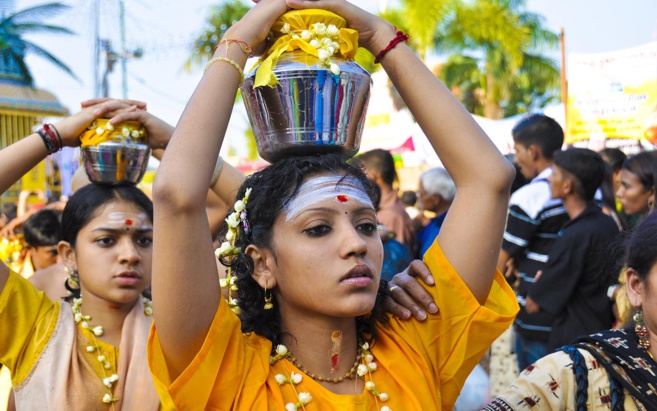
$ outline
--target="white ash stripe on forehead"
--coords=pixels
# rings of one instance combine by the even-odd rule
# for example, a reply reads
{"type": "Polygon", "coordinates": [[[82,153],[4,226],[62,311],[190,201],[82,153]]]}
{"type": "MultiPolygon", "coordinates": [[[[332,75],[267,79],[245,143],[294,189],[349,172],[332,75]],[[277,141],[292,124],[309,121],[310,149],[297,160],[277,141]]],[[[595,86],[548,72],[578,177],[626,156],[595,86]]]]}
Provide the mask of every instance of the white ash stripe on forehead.
{"type": "Polygon", "coordinates": [[[337,196],[342,195],[347,197],[349,201],[355,201],[373,208],[373,204],[361,182],[355,178],[332,175],[312,178],[301,185],[295,197],[290,200],[285,206],[284,211],[287,212],[286,221],[290,220],[296,216],[305,209],[315,204],[328,199],[334,199],[338,201],[337,196]]]}
{"type": "Polygon", "coordinates": [[[115,227],[122,227],[131,228],[129,227],[143,228],[149,220],[147,215],[144,213],[118,212],[113,212],[108,215],[108,225],[115,227]]]}

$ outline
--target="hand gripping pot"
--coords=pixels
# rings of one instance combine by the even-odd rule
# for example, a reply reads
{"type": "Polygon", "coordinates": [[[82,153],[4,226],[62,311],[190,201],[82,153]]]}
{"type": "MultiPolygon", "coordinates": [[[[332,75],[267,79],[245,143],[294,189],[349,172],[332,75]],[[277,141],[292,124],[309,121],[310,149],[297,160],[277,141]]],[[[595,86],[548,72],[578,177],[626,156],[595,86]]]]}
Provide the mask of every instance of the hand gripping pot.
{"type": "Polygon", "coordinates": [[[346,20],[334,14],[323,10],[306,9],[287,12],[272,26],[273,44],[258,66],[246,76],[241,92],[255,137],[259,154],[264,159],[272,163],[283,156],[330,152],[340,152],[352,156],[358,152],[370,93],[371,79],[369,73],[353,61],[358,47],[358,33],[354,30],[346,28],[346,20]]]}
{"type": "Polygon", "coordinates": [[[80,136],[82,160],[87,174],[90,180],[95,183],[112,185],[131,184],[136,184],[140,182],[146,170],[151,150],[147,143],[147,135],[146,131],[139,122],[129,121],[112,126],[106,119],[98,119],[80,136]]]}

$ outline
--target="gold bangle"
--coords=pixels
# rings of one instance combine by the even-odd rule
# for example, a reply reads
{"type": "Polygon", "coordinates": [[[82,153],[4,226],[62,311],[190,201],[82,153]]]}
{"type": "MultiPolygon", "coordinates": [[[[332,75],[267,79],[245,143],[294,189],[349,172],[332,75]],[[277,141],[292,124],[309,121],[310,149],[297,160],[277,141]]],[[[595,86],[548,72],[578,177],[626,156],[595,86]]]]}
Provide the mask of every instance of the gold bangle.
{"type": "Polygon", "coordinates": [[[220,61],[222,61],[230,64],[237,69],[240,75],[240,86],[244,81],[244,72],[240,65],[234,61],[228,58],[224,57],[214,57],[208,61],[204,69],[204,74],[205,74],[209,67],[214,63],[220,61]]]}

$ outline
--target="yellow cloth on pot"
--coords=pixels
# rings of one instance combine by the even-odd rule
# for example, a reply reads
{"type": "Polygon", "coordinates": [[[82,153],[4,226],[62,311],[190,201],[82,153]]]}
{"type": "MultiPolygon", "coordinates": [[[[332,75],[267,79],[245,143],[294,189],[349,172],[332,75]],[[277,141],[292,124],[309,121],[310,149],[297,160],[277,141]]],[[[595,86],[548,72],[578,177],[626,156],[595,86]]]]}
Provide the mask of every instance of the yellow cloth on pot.
{"type": "Polygon", "coordinates": [[[339,49],[335,50],[335,54],[353,61],[358,48],[358,31],[346,27],[346,21],[341,17],[331,12],[315,9],[305,9],[303,10],[292,10],[282,15],[272,26],[272,32],[276,40],[267,52],[256,72],[254,87],[273,86],[279,83],[273,71],[281,55],[286,52],[301,50],[309,55],[308,64],[315,64],[319,59],[318,49],[311,44],[311,40],[316,39],[321,43],[322,39],[327,38],[338,43],[339,49]],[[322,23],[327,31],[330,26],[337,28],[337,33],[332,35],[326,31],[322,33],[317,33],[313,30],[316,23],[322,23]],[[289,26],[289,31],[285,29],[289,26]]]}
{"type": "Polygon", "coordinates": [[[139,122],[133,121],[127,121],[114,125],[109,125],[108,119],[97,119],[80,135],[81,147],[96,146],[108,141],[116,141],[130,143],[147,143],[147,134],[146,130],[139,122]]]}

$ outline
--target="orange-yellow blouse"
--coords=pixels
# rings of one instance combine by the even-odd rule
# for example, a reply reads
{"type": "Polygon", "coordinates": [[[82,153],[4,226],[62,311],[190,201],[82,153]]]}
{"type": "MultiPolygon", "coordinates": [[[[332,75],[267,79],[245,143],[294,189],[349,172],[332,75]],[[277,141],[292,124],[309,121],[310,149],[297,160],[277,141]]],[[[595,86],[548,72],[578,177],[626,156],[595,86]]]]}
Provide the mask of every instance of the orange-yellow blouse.
{"type": "Polygon", "coordinates": [[[225,302],[221,302],[201,349],[187,368],[174,382],[170,380],[155,325],[152,329],[148,347],[149,365],[164,410],[284,410],[286,404],[299,401],[295,392],[309,392],[313,397],[304,410],[378,410],[386,404],[392,411],[413,410],[451,410],[468,375],[494,340],[509,327],[518,310],[514,293],[501,274],[497,271],[488,299],[482,307],[445,257],[436,241],[425,255],[425,261],[434,276],[437,285],[428,288],[441,312],[422,322],[391,317],[388,324],[378,324],[376,341],[371,350],[378,368],[371,375],[377,390],[388,393],[389,398],[385,403],[378,399],[378,408],[374,396],[368,391],[355,395],[336,395],[305,375],[301,383],[293,387],[288,383],[279,386],[275,379],[276,374],[288,375],[292,372],[302,373],[285,358],[270,366],[271,341],[252,333],[242,334],[238,317],[230,310],[225,302]]]}

